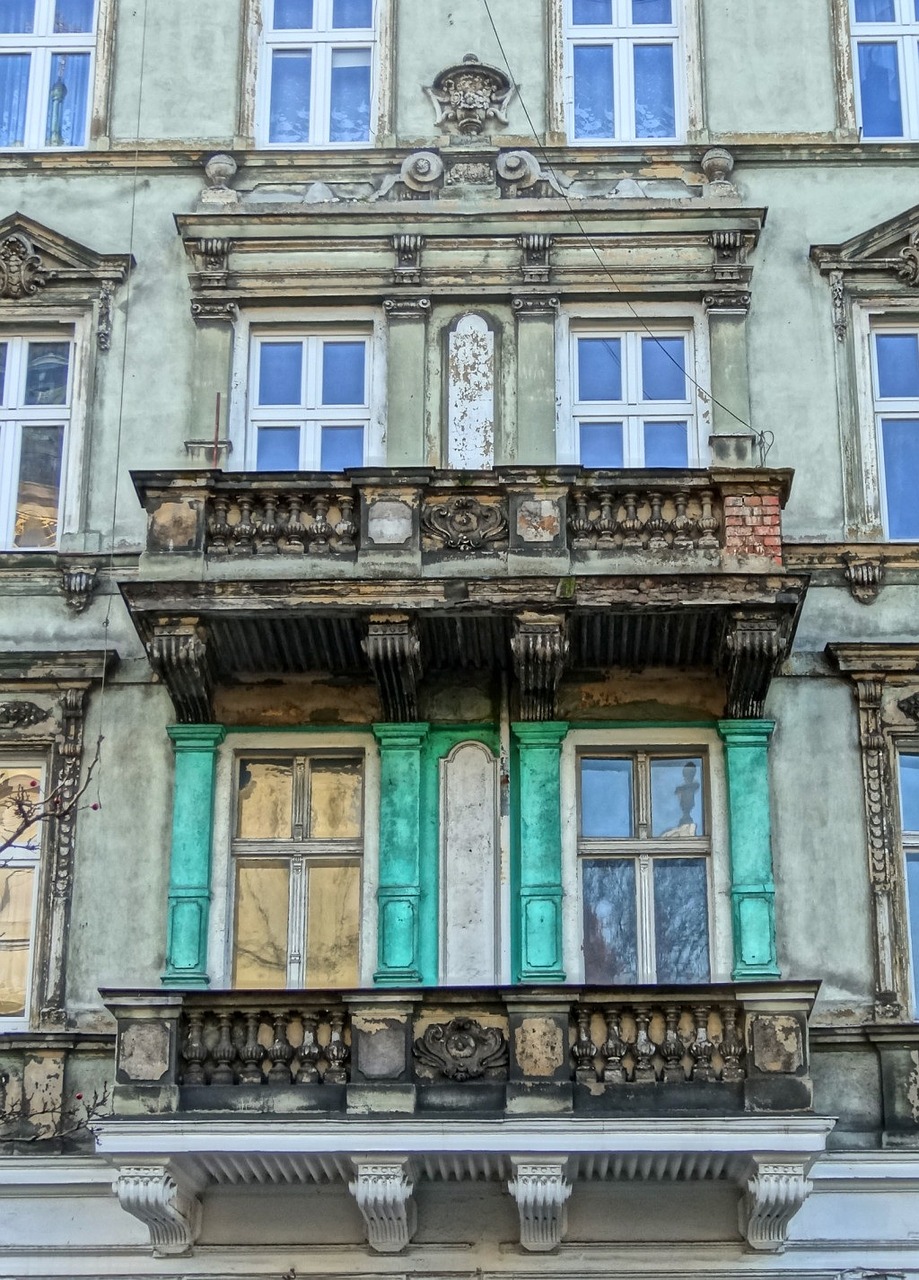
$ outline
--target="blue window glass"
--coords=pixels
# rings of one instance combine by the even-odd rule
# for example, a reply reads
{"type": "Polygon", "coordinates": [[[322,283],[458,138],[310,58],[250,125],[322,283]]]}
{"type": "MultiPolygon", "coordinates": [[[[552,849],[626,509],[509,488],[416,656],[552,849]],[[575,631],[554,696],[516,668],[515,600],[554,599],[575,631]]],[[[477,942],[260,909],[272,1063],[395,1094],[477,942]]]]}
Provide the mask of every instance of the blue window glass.
{"type": "Polygon", "coordinates": [[[594,469],[621,469],[624,465],[623,426],[621,422],[581,422],[579,426],[579,460],[582,467],[594,469]]]}
{"type": "Polygon", "coordinates": [[[635,984],[638,979],[637,948],[637,920],[634,861],[622,859],[584,860],[582,866],[585,980],[591,984],[635,984]]]}
{"type": "Polygon", "coordinates": [[[293,50],[289,51],[275,51],[272,56],[272,67],[269,112],[269,141],[273,143],[309,142],[310,127],[311,50],[293,50]]]}
{"type": "Polygon", "coordinates": [[[612,138],[615,132],[613,50],[611,45],[576,45],[573,50],[574,90],[574,133],[576,138],[612,138]]]}
{"type": "Polygon", "coordinates": [[[858,54],[862,133],[866,137],[901,137],[903,133],[901,94],[896,44],[861,41],[858,45],[858,54]]]}
{"type": "Polygon", "coordinates": [[[32,33],[34,29],[34,18],[35,0],[0,0],[0,34],[32,33]]]}
{"type": "Polygon", "coordinates": [[[311,29],[313,25],[313,0],[275,0],[274,7],[274,28],[279,30],[296,29],[311,29]]]}
{"type": "Polygon", "coordinates": [[[369,140],[371,82],[371,55],[369,49],[338,49],[332,51],[329,137],[331,142],[360,142],[369,140]]]}
{"type": "Polygon", "coordinates": [[[632,21],[636,24],[672,24],[671,0],[632,0],[632,21]]]}
{"type": "Polygon", "coordinates": [[[919,337],[915,334],[879,333],[875,334],[878,386],[879,397],[897,399],[919,397],[919,337]]]}
{"type": "Polygon", "coordinates": [[[365,403],[365,343],[358,341],[327,341],[323,343],[322,364],[322,405],[361,405],[365,403]]]}
{"type": "Polygon", "coordinates": [[[8,345],[5,341],[0,344],[0,404],[6,403],[6,396],[5,383],[7,359],[8,345]]]}
{"type": "Polygon", "coordinates": [[[919,0],[914,0],[915,6],[915,20],[919,23],[919,0]]]}
{"type": "Polygon", "coordinates": [[[919,486],[919,419],[883,419],[881,424],[884,460],[885,488],[887,503],[888,536],[893,539],[908,540],[919,540],[919,504],[916,497],[919,486]]]}
{"type": "Polygon", "coordinates": [[[259,379],[259,405],[300,405],[302,401],[302,364],[303,348],[301,342],[291,341],[287,342],[262,342],[260,350],[259,379]]]}
{"type": "Polygon", "coordinates": [[[642,138],[665,138],[674,137],[676,133],[675,96],[673,57],[673,47],[670,43],[657,45],[634,45],[635,110],[636,136],[642,138]]]}
{"type": "Polygon", "coordinates": [[[894,22],[896,18],[895,5],[896,0],[855,0],[855,21],[860,22],[894,22]]]}
{"type": "Polygon", "coordinates": [[[23,146],[24,137],[30,63],[30,54],[0,54],[0,147],[23,146]]]}
{"type": "Polygon", "coordinates": [[[701,759],[680,757],[672,759],[652,759],[651,764],[651,836],[657,838],[702,836],[704,832],[702,781],[703,776],[701,759]]]}
{"type": "Polygon", "coordinates": [[[333,6],[332,25],[334,29],[369,29],[373,26],[372,0],[333,0],[333,6]]]}
{"type": "Polygon", "coordinates": [[[686,375],[685,340],[681,337],[646,337],[641,339],[642,384],[642,398],[647,401],[681,401],[686,399],[686,375]]]}
{"type": "Polygon", "coordinates": [[[903,754],[900,759],[901,807],[903,832],[919,834],[919,755],[903,754]]]}
{"type": "Polygon", "coordinates": [[[572,25],[609,25],[612,21],[612,0],[573,0],[572,7],[572,25]]]}
{"type": "Polygon", "coordinates": [[[56,0],[55,7],[53,29],[54,33],[81,33],[92,32],[94,25],[94,14],[95,0],[56,0]]]}
{"type": "Polygon", "coordinates": [[[644,447],[644,465],[648,468],[685,468],[689,465],[688,452],[688,430],[686,421],[671,421],[669,422],[647,422],[643,425],[644,447]]]}
{"type": "Polygon", "coordinates": [[[919,1010],[919,853],[910,853],[906,857],[906,881],[909,923],[913,967],[913,992],[914,1008],[919,1010]]]}
{"type": "Polygon", "coordinates": [[[656,981],[661,984],[706,983],[710,978],[707,900],[707,873],[705,860],[701,858],[662,859],[654,859],[653,879],[656,957],[656,981]]]}
{"type": "Polygon", "coordinates": [[[86,138],[87,113],[89,89],[90,57],[89,53],[74,53],[54,52],[51,59],[51,84],[49,95],[45,143],[50,146],[78,147],[84,145],[86,138]]]}
{"type": "Polygon", "coordinates": [[[256,468],[260,471],[295,471],[300,469],[300,429],[296,427],[263,427],[258,430],[256,468]]]}
{"type": "Polygon", "coordinates": [[[320,470],[335,472],[363,465],[363,447],[364,429],[360,426],[336,426],[321,427],[320,450],[320,470]]]}
{"type": "Polygon", "coordinates": [[[581,810],[581,835],[585,838],[603,838],[610,839],[627,838],[633,834],[632,815],[632,784],[633,766],[630,760],[607,758],[584,758],[580,760],[581,810]]]}
{"type": "Polygon", "coordinates": [[[63,405],[67,404],[67,393],[70,351],[70,344],[66,342],[29,342],[28,347],[24,404],[28,406],[63,405]]]}
{"type": "Polygon", "coordinates": [[[621,351],[622,343],[620,338],[579,338],[577,343],[578,363],[578,400],[607,402],[622,400],[622,368],[621,351]]]}

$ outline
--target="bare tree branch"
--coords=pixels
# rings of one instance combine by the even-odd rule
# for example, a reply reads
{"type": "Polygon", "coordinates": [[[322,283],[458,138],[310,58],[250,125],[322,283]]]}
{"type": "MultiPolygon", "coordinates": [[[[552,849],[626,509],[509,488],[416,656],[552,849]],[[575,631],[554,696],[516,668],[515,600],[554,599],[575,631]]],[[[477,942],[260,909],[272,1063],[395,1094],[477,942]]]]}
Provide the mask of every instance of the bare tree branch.
{"type": "Polygon", "coordinates": [[[97,740],[94,754],[87,767],[83,781],[66,803],[63,798],[63,782],[43,794],[39,785],[28,787],[20,785],[5,795],[0,794],[0,827],[11,828],[6,836],[0,838],[0,856],[13,849],[34,851],[37,846],[34,838],[23,841],[22,837],[34,826],[87,808],[98,809],[98,803],[86,804],[80,803],[91,783],[94,771],[100,760],[102,735],[97,740]]]}

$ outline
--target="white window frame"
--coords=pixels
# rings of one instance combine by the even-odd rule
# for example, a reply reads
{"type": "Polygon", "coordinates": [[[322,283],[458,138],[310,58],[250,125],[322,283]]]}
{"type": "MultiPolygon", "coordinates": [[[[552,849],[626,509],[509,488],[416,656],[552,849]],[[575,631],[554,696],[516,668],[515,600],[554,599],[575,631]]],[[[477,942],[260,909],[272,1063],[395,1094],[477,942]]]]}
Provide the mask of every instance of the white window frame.
{"type": "Polygon", "coordinates": [[[380,24],[379,0],[373,0],[372,27],[363,29],[353,28],[336,29],[331,26],[333,0],[313,0],[313,29],[275,29],[273,23],[274,0],[263,0],[263,18],[258,51],[258,71],[255,95],[255,145],[260,148],[283,151],[324,148],[339,150],[367,148],[375,145],[378,121],[379,41],[380,24]],[[331,84],[331,61],[333,49],[365,49],[370,50],[370,94],[368,139],[360,141],[330,141],[328,137],[331,84]],[[302,51],[311,50],[310,117],[310,137],[307,141],[289,142],[270,142],[269,137],[272,64],[274,51],[302,51]]]}
{"type": "Polygon", "coordinates": [[[101,25],[100,0],[95,0],[92,31],[84,33],[53,33],[55,0],[36,0],[32,33],[0,33],[0,54],[28,53],[31,57],[23,142],[18,145],[0,146],[0,152],[18,153],[22,151],[53,152],[84,150],[90,145],[97,105],[95,90],[98,34],[101,25]],[[54,145],[46,142],[47,113],[52,71],[52,54],[61,52],[88,53],[90,57],[85,109],[86,123],[84,142],[72,146],[54,145]]]}
{"type": "MultiPolygon", "coordinates": [[[[632,402],[625,400],[606,413],[597,401],[593,413],[599,421],[608,421],[611,412],[624,422],[624,469],[635,469],[628,461],[630,436],[633,440],[643,421],[688,419],[688,469],[707,468],[710,456],[709,440],[712,430],[710,399],[700,393],[699,388],[711,385],[709,348],[706,323],[700,308],[690,310],[678,304],[640,304],[627,314],[596,306],[588,306],[561,312],[556,330],[557,406],[556,436],[558,465],[580,465],[579,419],[575,416],[576,342],[578,337],[617,337],[635,333],[639,352],[641,337],[685,336],[687,340],[687,401],[681,403],[678,412],[667,413],[667,402],[632,402]]],[[[624,367],[623,388],[625,393],[626,371],[624,367]]]]}
{"type": "MultiPolygon", "coordinates": [[[[36,824],[34,848],[28,849],[12,847],[4,851],[0,859],[0,865],[3,869],[16,868],[28,868],[34,870],[32,891],[31,928],[28,965],[25,992],[25,1006],[23,1014],[15,1016],[0,1016],[0,1033],[29,1028],[32,1013],[40,910],[43,857],[42,852],[45,840],[46,826],[40,819],[36,824]]],[[[47,759],[32,754],[0,755],[0,767],[7,769],[35,769],[40,774],[39,795],[45,795],[48,784],[49,772],[47,759]]]]}
{"type": "Polygon", "coordinates": [[[855,0],[849,0],[849,10],[852,46],[852,75],[859,134],[866,143],[878,143],[915,140],[919,138],[919,18],[915,13],[912,0],[894,0],[897,17],[896,22],[857,22],[855,15],[855,0]],[[903,132],[897,135],[873,135],[866,137],[862,134],[862,122],[861,83],[858,46],[862,43],[883,43],[896,45],[900,89],[903,132]],[[911,58],[908,47],[911,41],[913,45],[911,58]]]}
{"type": "Polygon", "coordinates": [[[889,541],[915,541],[915,539],[892,539],[890,532],[882,426],[882,418],[919,418],[919,396],[903,400],[883,400],[879,395],[875,338],[878,333],[885,333],[915,335],[919,343],[919,321],[912,323],[896,322],[888,315],[883,322],[873,323],[870,327],[868,342],[870,367],[871,412],[874,429],[874,441],[877,452],[878,480],[878,491],[881,518],[885,538],[889,541]]]}
{"type": "MultiPolygon", "coordinates": [[[[585,982],[579,800],[579,759],[593,755],[629,755],[637,751],[703,757],[706,776],[703,782],[707,807],[709,851],[707,855],[709,954],[712,983],[731,981],[733,958],[730,867],[727,816],[727,800],[722,749],[716,728],[597,728],[571,730],[562,745],[560,784],[563,862],[563,935],[564,967],[569,981],[576,984],[585,982]]],[[[650,857],[655,841],[648,840],[650,857]]]]}

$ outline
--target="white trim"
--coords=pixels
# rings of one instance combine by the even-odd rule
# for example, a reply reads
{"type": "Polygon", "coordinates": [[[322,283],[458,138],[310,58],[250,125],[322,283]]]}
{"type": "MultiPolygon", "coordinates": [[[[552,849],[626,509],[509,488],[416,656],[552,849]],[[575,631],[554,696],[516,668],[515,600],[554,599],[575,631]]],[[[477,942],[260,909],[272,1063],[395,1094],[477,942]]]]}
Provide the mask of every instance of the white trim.
{"type": "Polygon", "coordinates": [[[53,27],[55,0],[35,0],[33,31],[29,33],[0,33],[0,54],[29,54],[30,62],[23,138],[20,144],[0,145],[0,152],[18,153],[22,151],[49,152],[84,150],[89,146],[98,104],[96,90],[97,50],[97,34],[100,18],[100,0],[94,2],[92,30],[82,33],[54,33],[53,27]],[[85,107],[85,133],[82,142],[71,145],[52,145],[46,142],[47,121],[52,57],[54,53],[89,54],[89,66],[85,107]]]}
{"type": "Polygon", "coordinates": [[[892,0],[897,18],[892,22],[857,22],[855,14],[855,0],[850,0],[850,23],[852,46],[852,78],[859,132],[863,141],[872,143],[919,139],[919,16],[916,12],[913,0],[892,0]],[[899,84],[900,92],[902,133],[894,135],[864,135],[862,125],[861,85],[859,67],[859,46],[863,43],[896,45],[899,84]]]}

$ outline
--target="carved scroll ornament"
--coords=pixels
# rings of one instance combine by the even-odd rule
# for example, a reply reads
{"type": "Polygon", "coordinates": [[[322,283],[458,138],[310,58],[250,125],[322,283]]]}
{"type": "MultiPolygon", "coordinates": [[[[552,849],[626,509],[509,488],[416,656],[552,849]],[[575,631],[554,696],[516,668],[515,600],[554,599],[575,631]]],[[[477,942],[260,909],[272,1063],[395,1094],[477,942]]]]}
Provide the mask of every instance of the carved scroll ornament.
{"type": "Polygon", "coordinates": [[[897,269],[897,277],[906,284],[913,287],[919,287],[919,229],[910,234],[908,244],[899,252],[900,264],[897,269]]]}
{"type": "Polygon", "coordinates": [[[461,551],[466,553],[487,550],[489,546],[506,538],[508,531],[506,511],[502,505],[484,505],[471,496],[456,496],[441,504],[429,504],[424,507],[421,518],[422,531],[444,545],[444,549],[461,551]]]}
{"type": "Polygon", "coordinates": [[[414,1055],[421,1063],[436,1070],[446,1078],[461,1082],[479,1077],[507,1066],[508,1054],[506,1038],[500,1028],[484,1027],[474,1019],[458,1017],[445,1024],[431,1024],[414,1043],[414,1055]]]}
{"type": "Polygon", "coordinates": [[[42,262],[30,239],[23,233],[15,232],[4,237],[0,244],[0,297],[16,300],[33,295],[47,283],[47,276],[42,267],[42,262]]]}
{"type": "Polygon", "coordinates": [[[0,730],[20,730],[32,727],[49,719],[51,712],[32,702],[22,701],[0,703],[0,730]]]}
{"type": "Polygon", "coordinates": [[[451,126],[464,135],[476,135],[482,133],[487,123],[507,124],[506,110],[515,90],[506,75],[498,69],[482,64],[474,54],[467,54],[461,64],[444,70],[436,76],[432,85],[426,89],[437,113],[435,124],[451,126]]]}

